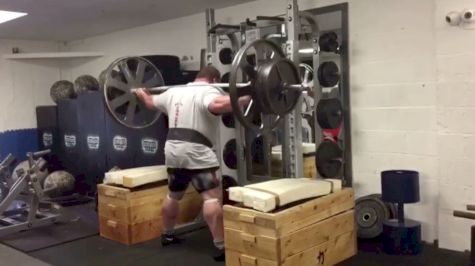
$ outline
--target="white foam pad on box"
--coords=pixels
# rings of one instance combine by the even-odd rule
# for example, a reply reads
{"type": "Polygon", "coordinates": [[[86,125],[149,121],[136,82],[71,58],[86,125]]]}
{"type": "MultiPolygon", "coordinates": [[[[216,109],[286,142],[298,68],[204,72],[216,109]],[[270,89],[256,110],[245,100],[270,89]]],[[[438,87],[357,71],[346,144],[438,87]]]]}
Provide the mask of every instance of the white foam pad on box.
{"type": "Polygon", "coordinates": [[[122,170],[109,172],[105,173],[103,184],[107,184],[122,185],[128,187],[134,187],[146,184],[160,181],[168,179],[167,169],[165,165],[158,165],[156,166],[152,166],[133,168],[122,170]]]}
{"type": "Polygon", "coordinates": [[[243,196],[246,191],[252,189],[250,189],[243,187],[236,186],[232,187],[229,187],[228,190],[228,196],[230,200],[237,202],[243,202],[243,196]]]}
{"type": "Polygon", "coordinates": [[[342,182],[338,179],[317,179],[319,180],[304,178],[285,178],[248,185],[244,187],[229,187],[229,198],[234,201],[243,203],[247,207],[264,212],[268,212],[273,210],[280,206],[304,199],[322,196],[338,191],[342,189],[342,182]]]}
{"type": "Polygon", "coordinates": [[[251,190],[244,193],[243,198],[243,202],[244,206],[248,207],[265,212],[267,212],[273,210],[278,207],[277,206],[277,197],[272,194],[266,192],[260,191],[255,191],[251,190]]]}

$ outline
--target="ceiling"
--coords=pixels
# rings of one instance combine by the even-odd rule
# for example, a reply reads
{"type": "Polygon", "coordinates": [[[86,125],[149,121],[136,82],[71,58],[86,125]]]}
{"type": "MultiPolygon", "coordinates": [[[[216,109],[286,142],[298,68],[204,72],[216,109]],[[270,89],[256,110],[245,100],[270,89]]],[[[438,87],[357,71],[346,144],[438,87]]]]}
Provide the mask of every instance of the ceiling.
{"type": "Polygon", "coordinates": [[[207,8],[220,8],[253,0],[122,0],[1,0],[0,9],[10,11],[25,12],[30,15],[15,20],[0,24],[0,38],[13,38],[52,41],[69,41],[139,26],[180,17],[202,12],[207,8]]]}

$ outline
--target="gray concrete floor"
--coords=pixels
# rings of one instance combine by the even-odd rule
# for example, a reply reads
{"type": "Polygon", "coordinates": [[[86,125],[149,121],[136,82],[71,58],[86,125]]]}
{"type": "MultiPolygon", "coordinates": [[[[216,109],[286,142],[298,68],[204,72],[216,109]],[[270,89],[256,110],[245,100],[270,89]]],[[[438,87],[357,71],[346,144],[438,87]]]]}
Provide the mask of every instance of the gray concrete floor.
{"type": "Polygon", "coordinates": [[[51,265],[42,261],[32,257],[26,254],[4,245],[0,244],[0,265],[11,266],[47,266],[51,265]]]}

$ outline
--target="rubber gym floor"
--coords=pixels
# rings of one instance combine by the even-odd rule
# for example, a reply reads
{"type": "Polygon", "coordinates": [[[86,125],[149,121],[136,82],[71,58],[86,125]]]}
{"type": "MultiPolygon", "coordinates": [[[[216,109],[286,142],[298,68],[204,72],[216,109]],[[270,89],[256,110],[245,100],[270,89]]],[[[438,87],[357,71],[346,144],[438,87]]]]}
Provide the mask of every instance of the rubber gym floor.
{"type": "MultiPolygon", "coordinates": [[[[151,241],[129,247],[102,238],[98,236],[94,236],[32,252],[28,254],[22,253],[0,244],[0,265],[13,265],[17,266],[30,265],[58,265],[62,266],[107,265],[119,266],[123,265],[146,266],[150,265],[171,266],[183,265],[190,266],[198,265],[202,266],[223,265],[225,264],[213,261],[210,255],[213,249],[208,229],[204,229],[183,235],[185,242],[179,245],[162,248],[158,240],[151,241]]],[[[358,255],[340,264],[342,266],[374,266],[378,265],[393,266],[419,265],[436,266],[459,266],[469,265],[469,254],[439,249],[429,245],[425,245],[422,253],[416,256],[396,256],[383,254],[378,245],[371,243],[366,243],[362,245],[366,251],[359,251],[358,255]]]]}

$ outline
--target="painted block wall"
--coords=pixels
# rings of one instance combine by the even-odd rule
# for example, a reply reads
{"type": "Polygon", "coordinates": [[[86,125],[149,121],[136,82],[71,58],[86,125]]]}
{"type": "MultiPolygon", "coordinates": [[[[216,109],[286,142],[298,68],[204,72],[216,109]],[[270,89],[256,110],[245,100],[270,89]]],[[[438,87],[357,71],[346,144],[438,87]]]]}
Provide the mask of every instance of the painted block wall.
{"type": "Polygon", "coordinates": [[[470,226],[475,224],[473,220],[452,217],[452,209],[465,209],[465,205],[475,203],[475,178],[474,174],[475,140],[475,30],[465,30],[447,25],[444,20],[446,14],[450,11],[461,11],[467,8],[475,8],[475,2],[464,0],[453,1],[447,0],[436,0],[435,33],[436,38],[437,94],[438,120],[437,143],[439,151],[438,162],[438,171],[440,178],[439,218],[439,238],[441,247],[461,250],[470,248],[470,226]]]}
{"type": "MultiPolygon", "coordinates": [[[[474,5],[473,1],[429,0],[349,0],[351,93],[354,182],[357,196],[380,192],[380,171],[402,167],[420,171],[421,203],[406,206],[407,217],[421,221],[423,225],[423,239],[430,242],[438,238],[441,247],[460,250],[469,248],[469,222],[451,217],[451,211],[455,208],[463,208],[466,203],[475,203],[474,180],[471,176],[475,151],[474,64],[475,31],[463,31],[445,26],[444,17],[448,11],[461,9],[474,5]]],[[[174,54],[180,56],[193,56],[195,60],[191,65],[196,66],[199,59],[199,51],[206,46],[204,18],[203,13],[177,19],[68,43],[65,49],[73,51],[101,51],[105,53],[105,57],[86,62],[76,62],[62,69],[62,75],[74,77],[83,74],[97,75],[119,56],[147,54],[174,54]]],[[[260,15],[273,15],[285,13],[286,0],[259,0],[254,2],[216,10],[216,20],[221,23],[235,23],[260,15]]],[[[302,10],[344,2],[339,0],[300,0],[299,5],[302,10]]]]}
{"type": "Polygon", "coordinates": [[[50,88],[53,83],[60,79],[61,62],[56,60],[8,60],[3,58],[2,54],[10,54],[13,47],[18,47],[21,52],[59,52],[60,44],[56,42],[47,42],[20,40],[0,39],[0,123],[0,158],[3,158],[7,153],[12,153],[18,157],[22,158],[26,152],[37,149],[35,107],[39,105],[49,105],[53,103],[49,95],[50,88]]]}

